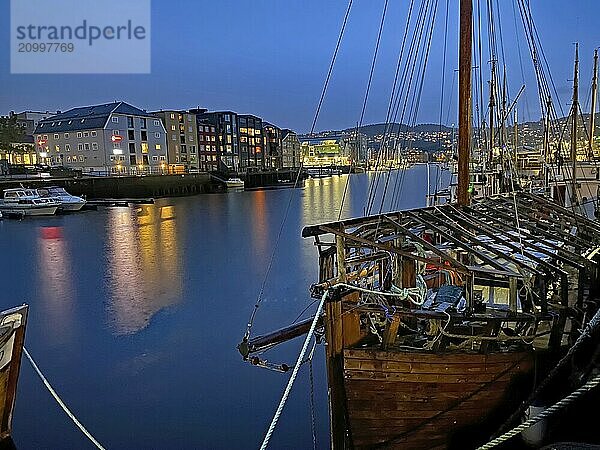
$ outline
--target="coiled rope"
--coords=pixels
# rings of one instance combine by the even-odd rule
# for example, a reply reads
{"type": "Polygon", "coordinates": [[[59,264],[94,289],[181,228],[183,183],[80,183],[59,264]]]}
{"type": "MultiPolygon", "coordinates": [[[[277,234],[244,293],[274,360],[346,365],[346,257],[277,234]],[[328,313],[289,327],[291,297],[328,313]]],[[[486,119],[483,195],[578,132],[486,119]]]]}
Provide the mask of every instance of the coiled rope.
{"type": "Polygon", "coordinates": [[[520,425],[502,435],[477,449],[478,450],[489,450],[501,444],[527,429],[541,420],[548,417],[571,403],[584,394],[590,391],[599,385],[600,385],[600,375],[597,375],[591,380],[569,395],[550,407],[546,409],[536,416],[524,422],[520,425]]]}
{"type": "Polygon", "coordinates": [[[294,367],[276,411],[260,448],[262,450],[267,449],[269,441],[274,431],[290,393],[307,350],[311,339],[315,331],[317,323],[320,317],[329,291],[326,290],[319,304],[310,328],[294,367]]]}
{"type": "Polygon", "coordinates": [[[50,384],[37,365],[25,347],[23,347],[23,352],[31,364],[33,368],[44,384],[50,393],[63,410],[81,431],[97,448],[101,450],[106,450],[91,434],[75,416],[69,409],[56,392],[50,384]]]}

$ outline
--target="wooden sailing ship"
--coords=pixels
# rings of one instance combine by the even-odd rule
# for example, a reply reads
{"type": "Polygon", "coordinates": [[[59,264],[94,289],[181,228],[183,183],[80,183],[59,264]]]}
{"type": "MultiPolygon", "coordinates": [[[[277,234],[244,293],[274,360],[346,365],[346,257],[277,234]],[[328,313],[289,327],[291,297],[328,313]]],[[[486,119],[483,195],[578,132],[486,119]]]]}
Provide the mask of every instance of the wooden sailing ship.
{"type": "Polygon", "coordinates": [[[320,280],[312,289],[316,298],[330,286],[338,286],[325,308],[324,320],[332,421],[333,448],[443,448],[449,446],[468,449],[476,437],[486,437],[516,408],[532,385],[532,372],[537,359],[538,368],[557,358],[576,337],[577,329],[573,324],[583,317],[568,317],[567,311],[593,310],[599,299],[600,225],[535,195],[520,193],[489,198],[470,206],[444,205],[313,226],[303,230],[304,237],[314,237],[320,253],[320,280]],[[335,235],[335,242],[325,242],[325,235],[335,235]]]}
{"type": "Polygon", "coordinates": [[[14,410],[21,358],[24,343],[28,309],[27,305],[18,307],[0,312],[0,445],[4,445],[6,441],[10,439],[12,427],[12,419],[14,410]]]}
{"type": "MultiPolygon", "coordinates": [[[[471,146],[471,73],[472,1],[460,0],[459,123],[458,202],[309,226],[303,230],[302,237],[314,239],[319,255],[319,279],[311,288],[312,295],[325,301],[323,318],[319,318],[326,344],[332,448],[390,448],[413,449],[436,448],[471,448],[485,443],[502,424],[519,416],[536,384],[555,386],[553,392],[543,394],[552,401],[570,384],[565,380],[582,379],[590,372],[598,345],[598,332],[584,327],[597,312],[600,299],[600,224],[550,200],[531,193],[515,191],[472,201],[469,191],[469,166],[471,146]],[[552,367],[569,351],[569,371],[552,371],[552,367]],[[591,347],[571,347],[578,341],[584,328],[589,335],[591,347]]],[[[245,359],[260,365],[260,351],[309,331],[312,319],[267,335],[244,340],[239,348],[245,359]]]]}

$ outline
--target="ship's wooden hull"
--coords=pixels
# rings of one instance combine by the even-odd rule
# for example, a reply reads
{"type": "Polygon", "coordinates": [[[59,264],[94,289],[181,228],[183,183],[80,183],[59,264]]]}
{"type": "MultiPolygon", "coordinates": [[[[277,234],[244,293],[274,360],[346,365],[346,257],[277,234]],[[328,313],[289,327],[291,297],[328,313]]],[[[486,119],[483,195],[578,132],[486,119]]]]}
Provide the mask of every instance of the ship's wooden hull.
{"type": "Polygon", "coordinates": [[[0,312],[0,443],[10,437],[12,417],[15,403],[17,384],[24,341],[28,307],[25,305],[9,310],[0,312]]]}
{"type": "Polygon", "coordinates": [[[344,349],[343,354],[343,372],[349,434],[351,445],[355,448],[399,448],[404,449],[469,448],[460,433],[467,427],[474,432],[510,403],[514,406],[523,398],[511,391],[519,382],[527,379],[533,368],[533,354],[528,352],[500,353],[485,355],[465,352],[440,354],[420,352],[344,349]]]}

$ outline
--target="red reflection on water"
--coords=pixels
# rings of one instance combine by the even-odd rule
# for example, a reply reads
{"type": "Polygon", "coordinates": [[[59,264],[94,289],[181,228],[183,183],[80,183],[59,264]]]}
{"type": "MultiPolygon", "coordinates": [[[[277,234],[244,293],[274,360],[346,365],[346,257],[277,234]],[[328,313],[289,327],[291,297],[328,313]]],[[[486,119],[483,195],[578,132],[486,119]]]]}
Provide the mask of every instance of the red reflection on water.
{"type": "Polygon", "coordinates": [[[43,239],[62,239],[63,235],[63,227],[59,226],[53,226],[51,227],[41,227],[40,230],[40,237],[43,239]]]}

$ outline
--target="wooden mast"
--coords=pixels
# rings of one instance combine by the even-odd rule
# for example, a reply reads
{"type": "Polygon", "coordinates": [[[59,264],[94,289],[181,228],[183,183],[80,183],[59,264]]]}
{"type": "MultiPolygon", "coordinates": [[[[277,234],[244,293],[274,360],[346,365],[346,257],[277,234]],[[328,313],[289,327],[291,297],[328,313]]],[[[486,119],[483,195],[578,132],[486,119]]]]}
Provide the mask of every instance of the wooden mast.
{"type": "Polygon", "coordinates": [[[598,77],[598,50],[595,48],[594,55],[593,77],[592,80],[591,105],[590,116],[589,145],[589,154],[590,158],[594,158],[594,147],[595,125],[596,103],[597,99],[598,77]]]}
{"type": "Polygon", "coordinates": [[[462,206],[470,204],[469,188],[470,178],[469,173],[469,169],[472,132],[471,115],[472,62],[472,19],[473,13],[472,0],[460,0],[460,35],[459,58],[459,105],[458,168],[458,203],[462,206]]]}
{"type": "Polygon", "coordinates": [[[579,111],[578,88],[579,65],[578,48],[578,43],[575,43],[575,54],[574,76],[573,85],[572,114],[571,146],[571,152],[572,172],[571,176],[572,180],[571,205],[577,204],[577,179],[576,175],[577,153],[577,139],[578,135],[577,122],[577,116],[579,111]]]}

